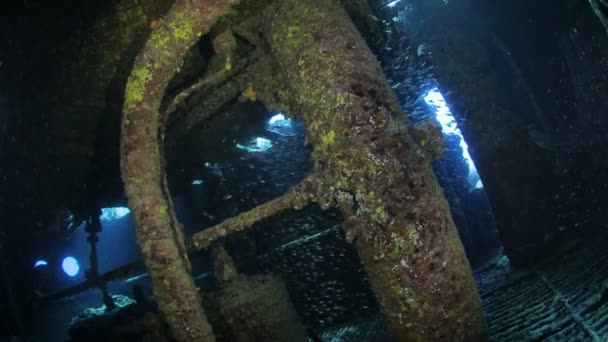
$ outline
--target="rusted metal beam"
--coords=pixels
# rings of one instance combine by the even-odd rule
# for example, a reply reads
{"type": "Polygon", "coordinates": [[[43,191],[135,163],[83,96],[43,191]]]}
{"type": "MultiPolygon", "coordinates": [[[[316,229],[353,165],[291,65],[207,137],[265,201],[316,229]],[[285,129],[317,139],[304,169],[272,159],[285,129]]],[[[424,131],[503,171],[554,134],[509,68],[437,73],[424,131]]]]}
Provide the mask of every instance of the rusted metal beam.
{"type": "Polygon", "coordinates": [[[319,178],[316,201],[323,207],[338,207],[346,219],[342,226],[347,236],[356,246],[392,333],[399,341],[482,341],[487,339],[487,328],[481,303],[469,265],[446,201],[429,164],[442,145],[439,130],[432,134],[418,134],[407,121],[376,59],[339,3],[334,0],[285,0],[266,10],[262,28],[263,35],[292,94],[290,108],[299,108],[298,113],[290,113],[302,118],[307,128],[307,141],[313,145],[314,172],[319,178]]]}
{"type": "Polygon", "coordinates": [[[194,284],[181,227],[176,218],[168,189],[163,158],[164,119],[160,112],[161,103],[168,84],[179,68],[186,53],[219,19],[237,1],[227,0],[177,0],[164,17],[154,24],[154,29],[135,61],[126,87],[123,111],[121,138],[121,172],[129,205],[134,215],[138,240],[146,265],[149,270],[154,287],[154,293],[160,311],[167,322],[175,339],[179,341],[215,341],[214,336],[201,305],[199,294],[194,284]]]}

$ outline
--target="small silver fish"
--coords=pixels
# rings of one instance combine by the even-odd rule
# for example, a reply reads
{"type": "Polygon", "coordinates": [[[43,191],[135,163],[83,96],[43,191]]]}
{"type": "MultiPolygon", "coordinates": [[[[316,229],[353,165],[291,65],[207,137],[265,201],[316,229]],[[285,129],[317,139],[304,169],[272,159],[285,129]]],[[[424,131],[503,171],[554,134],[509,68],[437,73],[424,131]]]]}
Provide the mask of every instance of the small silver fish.
{"type": "Polygon", "coordinates": [[[429,45],[424,43],[417,46],[417,56],[421,56],[427,54],[431,54],[429,45]]]}

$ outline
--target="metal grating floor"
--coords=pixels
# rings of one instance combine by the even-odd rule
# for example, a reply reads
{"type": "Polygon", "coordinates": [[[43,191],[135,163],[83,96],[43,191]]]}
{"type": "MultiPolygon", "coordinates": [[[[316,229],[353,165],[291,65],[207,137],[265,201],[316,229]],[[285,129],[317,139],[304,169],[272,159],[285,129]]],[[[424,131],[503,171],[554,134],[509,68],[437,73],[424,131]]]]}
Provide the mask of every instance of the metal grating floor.
{"type": "MultiPolygon", "coordinates": [[[[559,251],[556,256],[539,264],[536,268],[523,271],[519,270],[510,272],[504,258],[500,258],[481,271],[476,272],[481,283],[480,292],[484,304],[492,341],[550,341],[554,342],[589,341],[608,342],[608,231],[593,236],[593,238],[573,244],[569,248],[559,251]]],[[[358,323],[329,328],[322,333],[321,339],[326,342],[347,342],[354,341],[377,342],[391,341],[387,333],[383,319],[377,318],[358,323]]]]}
{"type": "Polygon", "coordinates": [[[603,233],[560,252],[555,257],[540,264],[536,268],[523,272],[514,272],[510,274],[494,274],[495,279],[489,278],[487,283],[481,285],[480,289],[493,341],[608,341],[608,233],[603,233]]]}

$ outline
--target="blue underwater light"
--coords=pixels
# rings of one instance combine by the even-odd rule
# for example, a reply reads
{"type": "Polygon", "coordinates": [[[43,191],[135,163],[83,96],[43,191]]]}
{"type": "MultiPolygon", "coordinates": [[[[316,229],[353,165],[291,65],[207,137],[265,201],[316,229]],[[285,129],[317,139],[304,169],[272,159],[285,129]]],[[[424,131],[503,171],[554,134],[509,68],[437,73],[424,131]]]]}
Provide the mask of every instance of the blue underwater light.
{"type": "Polygon", "coordinates": [[[392,8],[396,6],[401,0],[394,0],[396,1],[391,1],[385,4],[384,6],[392,8]]]}
{"type": "Polygon", "coordinates": [[[38,268],[43,266],[47,266],[48,264],[48,262],[44,260],[40,259],[42,260],[37,260],[34,264],[34,268],[38,268]]]}
{"type": "Polygon", "coordinates": [[[465,140],[460,129],[459,129],[455,118],[444,97],[438,88],[435,87],[427,92],[424,96],[425,101],[434,111],[436,116],[436,120],[440,123],[443,133],[447,135],[452,134],[457,135],[460,139],[460,146],[462,149],[462,155],[469,167],[469,180],[476,188],[480,188],[484,187],[479,178],[476,167],[470,154],[468,145],[465,140]]]}
{"type": "Polygon", "coordinates": [[[285,117],[283,113],[279,113],[274,115],[269,119],[268,124],[275,125],[279,124],[281,125],[285,125],[282,123],[290,123],[290,120],[285,117]]]}
{"type": "Polygon", "coordinates": [[[284,136],[293,136],[297,135],[297,131],[292,120],[284,115],[283,113],[277,113],[268,120],[266,124],[266,130],[267,130],[276,134],[284,136]]]}
{"type": "Polygon", "coordinates": [[[73,277],[77,275],[79,271],[80,267],[78,261],[73,257],[69,256],[65,258],[64,257],[62,264],[62,268],[63,270],[68,276],[73,277]]]}
{"type": "Polygon", "coordinates": [[[244,150],[248,152],[263,152],[269,150],[273,145],[271,140],[265,138],[259,137],[255,137],[257,138],[252,139],[248,145],[244,145],[238,144],[235,146],[239,149],[244,150]]]}
{"type": "Polygon", "coordinates": [[[111,208],[102,208],[102,213],[100,217],[100,220],[107,221],[116,220],[121,218],[129,214],[130,212],[129,208],[123,207],[115,207],[111,208]]]}

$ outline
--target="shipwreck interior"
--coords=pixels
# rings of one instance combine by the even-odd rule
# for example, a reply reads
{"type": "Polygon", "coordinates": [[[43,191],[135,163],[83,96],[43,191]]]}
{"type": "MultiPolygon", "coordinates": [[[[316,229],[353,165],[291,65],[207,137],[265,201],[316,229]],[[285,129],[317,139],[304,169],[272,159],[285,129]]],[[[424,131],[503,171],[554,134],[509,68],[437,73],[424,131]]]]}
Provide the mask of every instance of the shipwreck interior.
{"type": "Polygon", "coordinates": [[[0,24],[0,312],[0,341],[608,341],[608,124],[608,3],[603,0],[94,0],[17,0],[3,3],[0,24]]]}

